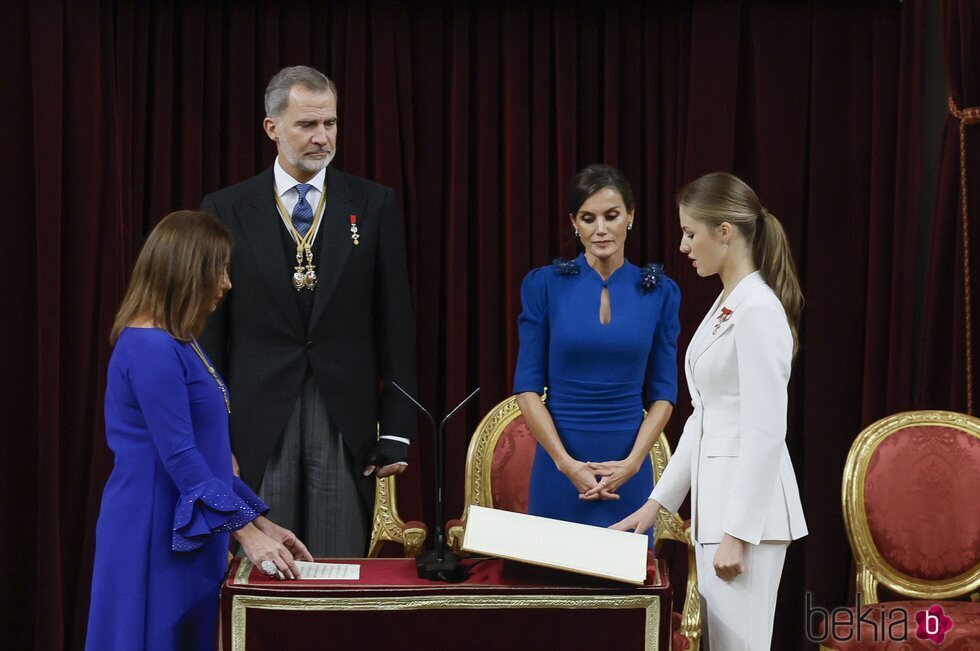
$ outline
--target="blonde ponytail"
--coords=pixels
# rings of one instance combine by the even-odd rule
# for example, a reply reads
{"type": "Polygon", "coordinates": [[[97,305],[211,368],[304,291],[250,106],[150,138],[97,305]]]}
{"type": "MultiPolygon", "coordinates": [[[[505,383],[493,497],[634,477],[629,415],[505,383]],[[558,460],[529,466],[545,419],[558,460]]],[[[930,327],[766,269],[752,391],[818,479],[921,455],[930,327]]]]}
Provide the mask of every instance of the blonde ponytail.
{"type": "Polygon", "coordinates": [[[738,177],[724,172],[714,172],[703,176],[687,185],[678,193],[677,204],[685,207],[692,217],[715,228],[726,222],[732,224],[751,245],[754,263],[783,306],[794,341],[794,358],[799,346],[799,329],[804,301],[795,265],[785,232],[779,220],[764,208],[753,190],[738,177]]]}
{"type": "Polygon", "coordinates": [[[799,344],[798,331],[802,315],[803,299],[795,264],[785,231],[777,218],[762,207],[752,247],[754,260],[764,279],[779,299],[785,310],[794,341],[794,358],[798,350],[799,344]]]}

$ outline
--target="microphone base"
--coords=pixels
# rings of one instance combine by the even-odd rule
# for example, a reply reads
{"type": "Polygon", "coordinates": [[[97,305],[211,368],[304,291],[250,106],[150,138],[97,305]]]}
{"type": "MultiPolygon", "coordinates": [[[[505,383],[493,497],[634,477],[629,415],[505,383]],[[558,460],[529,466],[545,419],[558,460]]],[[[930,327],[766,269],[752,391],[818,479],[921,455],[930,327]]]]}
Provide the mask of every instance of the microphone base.
{"type": "Polygon", "coordinates": [[[434,581],[440,581],[450,583],[457,583],[467,580],[469,573],[469,568],[461,563],[460,555],[450,551],[446,551],[442,560],[438,559],[438,554],[433,551],[422,553],[416,556],[417,574],[419,578],[434,581]]]}

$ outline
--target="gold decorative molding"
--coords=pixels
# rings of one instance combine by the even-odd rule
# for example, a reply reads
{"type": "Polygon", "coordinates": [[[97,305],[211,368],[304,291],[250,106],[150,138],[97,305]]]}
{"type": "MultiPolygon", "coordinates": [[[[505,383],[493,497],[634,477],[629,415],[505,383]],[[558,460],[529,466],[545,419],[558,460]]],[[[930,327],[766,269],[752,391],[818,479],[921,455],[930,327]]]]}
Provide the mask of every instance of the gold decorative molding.
{"type": "Polygon", "coordinates": [[[965,594],[980,588],[980,562],[958,576],[943,580],[926,580],[911,576],[893,567],[879,552],[872,537],[865,507],[865,485],[869,463],[878,446],[890,436],[908,427],[926,426],[941,427],[959,430],[980,440],[980,420],[971,416],[948,411],[929,410],[903,412],[886,417],[870,425],[859,434],[852,445],[846,461],[842,483],[842,501],[845,525],[857,568],[856,589],[862,593],[862,602],[877,603],[877,588],[880,583],[894,592],[918,599],[942,599],[965,594]]]}
{"type": "Polygon", "coordinates": [[[242,557],[232,583],[235,585],[247,585],[249,582],[249,576],[253,566],[250,560],[246,557],[242,557]]]}
{"type": "Polygon", "coordinates": [[[451,549],[458,551],[461,549],[463,537],[465,531],[465,527],[460,525],[456,525],[449,528],[447,532],[447,543],[451,549]]]}
{"type": "Polygon", "coordinates": [[[660,621],[661,604],[659,595],[528,595],[521,596],[501,595],[463,595],[384,597],[295,597],[244,595],[233,595],[231,610],[231,651],[245,651],[247,618],[249,609],[301,611],[367,611],[457,609],[555,609],[643,609],[645,613],[645,651],[659,651],[660,621]]]}

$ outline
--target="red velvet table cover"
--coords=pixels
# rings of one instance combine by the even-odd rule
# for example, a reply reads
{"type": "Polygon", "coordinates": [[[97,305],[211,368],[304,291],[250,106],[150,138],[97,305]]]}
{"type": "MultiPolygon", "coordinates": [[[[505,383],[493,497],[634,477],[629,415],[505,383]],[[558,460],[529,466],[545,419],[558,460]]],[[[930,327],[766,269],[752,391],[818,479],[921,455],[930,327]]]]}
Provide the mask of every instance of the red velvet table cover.
{"type": "Polygon", "coordinates": [[[473,567],[468,581],[455,585],[418,579],[414,559],[322,559],[326,562],[360,564],[360,580],[318,580],[280,581],[263,576],[247,559],[235,558],[221,590],[219,649],[239,651],[330,649],[448,649],[489,650],[529,648],[594,649],[599,648],[669,650],[672,591],[663,560],[650,561],[646,583],[639,587],[495,559],[464,561],[473,567]]]}

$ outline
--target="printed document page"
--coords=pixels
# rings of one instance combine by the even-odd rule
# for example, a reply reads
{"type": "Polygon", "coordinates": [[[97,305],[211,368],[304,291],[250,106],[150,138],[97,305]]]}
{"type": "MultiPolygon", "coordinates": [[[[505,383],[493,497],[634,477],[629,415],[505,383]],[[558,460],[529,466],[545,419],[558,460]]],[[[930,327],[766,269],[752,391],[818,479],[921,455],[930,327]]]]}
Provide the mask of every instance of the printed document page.
{"type": "Polygon", "coordinates": [[[356,564],[325,563],[315,562],[294,561],[300,573],[299,579],[332,580],[359,580],[360,570],[360,565],[356,564]]]}

